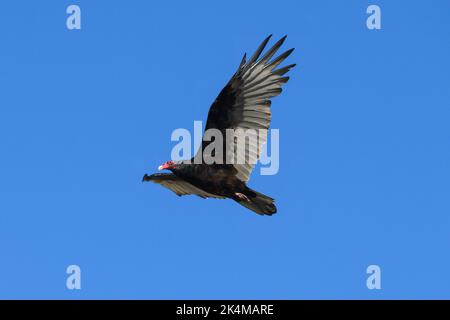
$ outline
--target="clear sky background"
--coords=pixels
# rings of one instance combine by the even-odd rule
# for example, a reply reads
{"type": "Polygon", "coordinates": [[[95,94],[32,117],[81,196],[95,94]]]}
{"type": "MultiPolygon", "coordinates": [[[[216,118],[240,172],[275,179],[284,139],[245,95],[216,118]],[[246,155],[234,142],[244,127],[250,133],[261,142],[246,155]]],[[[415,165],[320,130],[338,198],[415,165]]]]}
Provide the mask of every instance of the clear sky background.
{"type": "Polygon", "coordinates": [[[2,2],[0,17],[0,298],[365,298],[450,298],[450,128],[450,3],[446,1],[151,1],[20,1],[2,2]],[[288,34],[284,49],[297,48],[286,63],[298,63],[281,95],[273,100],[273,128],[280,129],[280,172],[275,176],[262,176],[255,170],[249,186],[277,199],[278,214],[263,218],[230,201],[177,196],[158,185],[141,183],[142,176],[170,158],[172,129],[193,127],[193,120],[205,120],[208,108],[237,67],[244,52],[252,53],[263,39],[272,32],[275,40],[288,34]],[[82,9],[82,30],[70,32],[66,27],[66,7],[77,3],[82,9]],[[66,290],[66,267],[74,263],[82,267],[81,291],[66,290]],[[366,289],[366,267],[374,263],[382,267],[381,291],[366,289]],[[367,5],[378,4],[382,11],[382,30],[373,31],[366,29],[367,5]]]}

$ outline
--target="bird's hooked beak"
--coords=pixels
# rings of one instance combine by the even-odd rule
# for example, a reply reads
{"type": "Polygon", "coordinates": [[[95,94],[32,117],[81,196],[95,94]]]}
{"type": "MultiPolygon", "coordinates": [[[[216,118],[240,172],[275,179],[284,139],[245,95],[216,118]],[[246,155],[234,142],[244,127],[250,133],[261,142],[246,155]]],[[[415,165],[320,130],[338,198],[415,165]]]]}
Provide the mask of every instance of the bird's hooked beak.
{"type": "Polygon", "coordinates": [[[158,167],[158,169],[159,171],[172,168],[174,164],[173,161],[168,161],[158,167]]]}

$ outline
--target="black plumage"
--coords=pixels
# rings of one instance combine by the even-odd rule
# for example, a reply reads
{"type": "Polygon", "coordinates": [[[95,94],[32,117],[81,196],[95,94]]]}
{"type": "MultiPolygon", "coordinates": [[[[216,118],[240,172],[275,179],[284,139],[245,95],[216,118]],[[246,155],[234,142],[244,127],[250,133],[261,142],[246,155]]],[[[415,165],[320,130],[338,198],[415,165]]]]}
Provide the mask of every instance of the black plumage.
{"type": "Polygon", "coordinates": [[[281,86],[290,79],[283,76],[296,64],[292,64],[275,70],[295,49],[290,49],[270,61],[287,37],[282,38],[260,58],[260,56],[271,37],[270,35],[261,44],[247,62],[245,54],[236,72],[220,93],[210,108],[205,129],[215,129],[220,131],[225,138],[227,129],[255,130],[257,134],[256,143],[248,142],[245,146],[245,162],[238,164],[228,164],[227,150],[235,151],[237,147],[237,139],[223,139],[223,154],[220,162],[212,163],[205,158],[209,156],[202,151],[212,142],[204,139],[198,153],[189,162],[179,162],[169,161],[162,165],[159,169],[167,169],[173,172],[168,174],[162,174],[144,175],[143,181],[151,181],[162,185],[179,195],[195,194],[203,198],[229,198],[259,214],[271,215],[277,211],[273,199],[251,189],[247,185],[251,172],[262,151],[262,147],[267,138],[267,132],[271,119],[271,98],[281,94],[281,86]]]}

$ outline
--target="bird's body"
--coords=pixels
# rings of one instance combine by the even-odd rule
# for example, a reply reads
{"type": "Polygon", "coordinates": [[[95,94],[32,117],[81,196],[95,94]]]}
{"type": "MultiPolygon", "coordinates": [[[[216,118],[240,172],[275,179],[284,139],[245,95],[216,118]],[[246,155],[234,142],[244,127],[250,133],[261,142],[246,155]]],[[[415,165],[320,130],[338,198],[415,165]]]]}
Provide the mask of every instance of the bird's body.
{"type": "Polygon", "coordinates": [[[294,49],[290,49],[273,60],[269,61],[287,37],[281,39],[258,60],[271,36],[263,41],[247,63],[245,55],[237,71],[220,93],[209,110],[205,131],[214,130],[223,135],[223,153],[217,162],[208,161],[216,156],[215,151],[211,153],[206,152],[211,143],[210,138],[203,138],[202,145],[197,155],[188,161],[180,162],[169,161],[163,164],[159,169],[167,169],[173,172],[169,174],[162,174],[144,175],[143,181],[151,181],[162,185],[180,195],[195,194],[203,198],[229,198],[259,214],[271,215],[277,211],[273,199],[249,188],[247,184],[249,177],[266,141],[267,133],[271,121],[270,98],[281,93],[281,86],[288,81],[290,77],[283,77],[294,65],[289,65],[280,69],[274,70],[294,49]],[[241,163],[228,161],[229,152],[235,152],[239,138],[238,133],[234,133],[233,139],[225,139],[228,129],[239,130],[248,130],[256,139],[245,144],[245,161],[241,163]]]}
{"type": "Polygon", "coordinates": [[[233,165],[226,165],[213,164],[209,165],[205,164],[181,164],[172,171],[176,176],[207,192],[218,196],[227,197],[232,197],[236,191],[241,193],[245,191],[246,187],[245,183],[237,178],[233,165]]]}

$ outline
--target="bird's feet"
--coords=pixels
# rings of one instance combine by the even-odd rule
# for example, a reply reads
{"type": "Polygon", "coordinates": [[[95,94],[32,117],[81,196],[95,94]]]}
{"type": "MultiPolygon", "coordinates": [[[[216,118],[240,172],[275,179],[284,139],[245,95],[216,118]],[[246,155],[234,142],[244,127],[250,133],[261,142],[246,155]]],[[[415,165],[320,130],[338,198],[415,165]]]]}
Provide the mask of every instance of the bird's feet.
{"type": "Polygon", "coordinates": [[[235,195],[239,200],[248,202],[250,201],[247,196],[241,193],[236,192],[235,195]]]}

